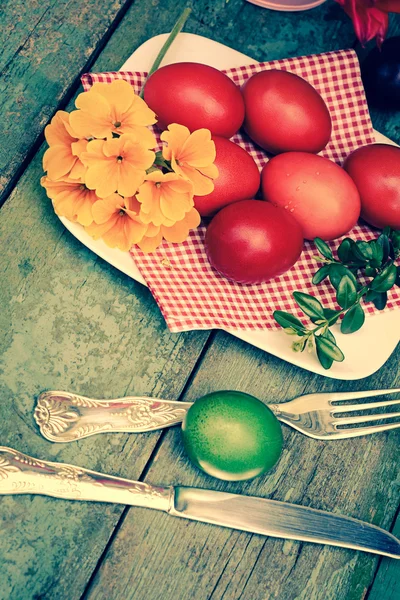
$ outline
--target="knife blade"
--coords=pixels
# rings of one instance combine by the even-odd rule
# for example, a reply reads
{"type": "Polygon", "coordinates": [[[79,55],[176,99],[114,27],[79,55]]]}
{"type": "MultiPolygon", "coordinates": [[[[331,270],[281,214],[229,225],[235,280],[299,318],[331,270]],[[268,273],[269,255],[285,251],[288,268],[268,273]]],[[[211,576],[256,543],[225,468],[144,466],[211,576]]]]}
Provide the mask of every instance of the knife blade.
{"type": "Polygon", "coordinates": [[[390,533],[376,526],[348,517],[311,508],[268,499],[189,487],[162,487],[107,475],[72,465],[40,460],[6,447],[0,447],[0,495],[19,494],[37,494],[72,500],[107,502],[157,509],[174,516],[272,537],[325,544],[369,552],[400,559],[400,541],[390,533]]]}

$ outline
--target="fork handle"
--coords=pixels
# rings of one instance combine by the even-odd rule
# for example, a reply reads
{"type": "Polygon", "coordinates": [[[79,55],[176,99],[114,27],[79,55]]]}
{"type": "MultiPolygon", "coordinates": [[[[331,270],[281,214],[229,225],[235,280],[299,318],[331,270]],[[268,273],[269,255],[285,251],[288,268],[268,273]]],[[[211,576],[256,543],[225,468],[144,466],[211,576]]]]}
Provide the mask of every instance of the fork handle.
{"type": "Polygon", "coordinates": [[[63,443],[73,441],[104,432],[120,432],[135,433],[151,431],[168,427],[181,422],[192,403],[172,401],[143,397],[129,397],[106,400],[99,400],[61,391],[48,391],[40,394],[34,413],[34,418],[43,436],[50,441],[63,443]]]}

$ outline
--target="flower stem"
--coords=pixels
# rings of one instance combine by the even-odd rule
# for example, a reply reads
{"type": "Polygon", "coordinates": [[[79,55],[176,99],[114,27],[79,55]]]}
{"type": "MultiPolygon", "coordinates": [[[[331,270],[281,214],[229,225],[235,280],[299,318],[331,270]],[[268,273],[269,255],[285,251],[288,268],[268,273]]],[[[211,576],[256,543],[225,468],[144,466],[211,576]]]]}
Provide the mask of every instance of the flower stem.
{"type": "Polygon", "coordinates": [[[188,6],[182,13],[171,31],[166,41],[159,52],[149,72],[146,80],[142,88],[140,95],[143,99],[144,93],[144,88],[146,83],[149,78],[159,67],[165,55],[169,49],[173,42],[177,36],[181,31],[187,20],[190,14],[192,9],[188,6]]]}

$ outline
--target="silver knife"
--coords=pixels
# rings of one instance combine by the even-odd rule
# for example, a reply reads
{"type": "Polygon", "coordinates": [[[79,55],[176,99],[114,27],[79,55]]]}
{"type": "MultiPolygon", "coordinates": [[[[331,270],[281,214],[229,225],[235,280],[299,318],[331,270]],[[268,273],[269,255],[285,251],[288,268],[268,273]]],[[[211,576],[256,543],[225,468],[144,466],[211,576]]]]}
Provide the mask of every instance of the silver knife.
{"type": "Polygon", "coordinates": [[[0,447],[0,494],[37,494],[72,500],[107,502],[156,509],[175,516],[273,537],[325,544],[369,552],[400,559],[400,541],[390,533],[376,526],[348,517],[283,502],[248,496],[188,487],[160,487],[103,474],[68,464],[49,462],[33,458],[7,447],[0,447]]]}

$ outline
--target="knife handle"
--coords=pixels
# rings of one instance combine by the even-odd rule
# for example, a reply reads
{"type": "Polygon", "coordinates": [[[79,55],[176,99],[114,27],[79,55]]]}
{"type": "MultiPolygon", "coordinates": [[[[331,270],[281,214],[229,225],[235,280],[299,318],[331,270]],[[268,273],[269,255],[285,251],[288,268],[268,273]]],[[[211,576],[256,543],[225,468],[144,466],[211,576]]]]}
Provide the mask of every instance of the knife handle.
{"type": "Polygon", "coordinates": [[[114,432],[138,433],[162,429],[181,422],[192,403],[172,401],[143,397],[129,397],[106,400],[99,400],[61,391],[48,391],[40,394],[34,413],[34,418],[43,436],[53,442],[69,442],[88,437],[97,433],[114,432]]]}
{"type": "Polygon", "coordinates": [[[157,487],[144,483],[111,476],[64,463],[58,463],[39,460],[7,447],[0,447],[0,495],[29,494],[36,494],[71,500],[95,501],[137,506],[162,510],[169,512],[173,501],[173,488],[157,487]]]}

